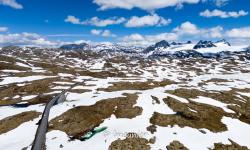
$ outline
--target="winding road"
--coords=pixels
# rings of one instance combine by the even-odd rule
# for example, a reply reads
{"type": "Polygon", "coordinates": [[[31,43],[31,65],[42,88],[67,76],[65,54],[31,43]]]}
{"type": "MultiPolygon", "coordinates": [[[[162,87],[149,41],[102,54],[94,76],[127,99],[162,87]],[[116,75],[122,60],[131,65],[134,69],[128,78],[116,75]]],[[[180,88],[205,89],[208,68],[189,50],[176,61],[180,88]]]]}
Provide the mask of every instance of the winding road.
{"type": "Polygon", "coordinates": [[[49,115],[51,107],[52,107],[57,104],[60,103],[64,102],[66,99],[66,98],[65,94],[74,87],[82,83],[81,81],[81,83],[77,83],[73,85],[68,89],[63,91],[58,95],[53,98],[49,103],[47,103],[43,112],[42,117],[39,121],[38,123],[39,125],[36,132],[35,139],[32,145],[32,150],[45,150],[46,148],[45,144],[46,138],[46,134],[48,127],[48,123],[49,115]]]}

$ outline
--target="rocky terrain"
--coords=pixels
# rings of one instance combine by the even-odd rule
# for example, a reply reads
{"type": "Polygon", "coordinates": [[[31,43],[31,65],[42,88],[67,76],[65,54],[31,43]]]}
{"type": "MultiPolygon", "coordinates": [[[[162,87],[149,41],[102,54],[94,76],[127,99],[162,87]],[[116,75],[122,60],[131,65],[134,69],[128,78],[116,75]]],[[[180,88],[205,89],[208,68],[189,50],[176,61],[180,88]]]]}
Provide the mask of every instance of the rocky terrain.
{"type": "Polygon", "coordinates": [[[117,45],[99,45],[93,46],[86,44],[79,44],[65,45],[60,48],[41,48],[12,46],[1,48],[0,55],[0,149],[18,150],[23,149],[30,149],[36,132],[38,122],[44,109],[45,104],[64,89],[68,89],[73,83],[84,82],[68,92],[66,101],[51,108],[49,123],[49,129],[46,136],[46,146],[47,150],[66,149],[85,149],[98,150],[102,149],[119,150],[124,149],[161,150],[165,149],[172,150],[206,150],[210,149],[219,150],[240,149],[245,150],[250,148],[250,49],[245,46],[232,46],[226,40],[216,42],[201,41],[196,44],[190,42],[182,43],[162,41],[146,48],[130,47],[125,47],[117,45]],[[82,141],[82,137],[92,131],[105,126],[105,130],[97,133],[93,137],[82,141]]]}

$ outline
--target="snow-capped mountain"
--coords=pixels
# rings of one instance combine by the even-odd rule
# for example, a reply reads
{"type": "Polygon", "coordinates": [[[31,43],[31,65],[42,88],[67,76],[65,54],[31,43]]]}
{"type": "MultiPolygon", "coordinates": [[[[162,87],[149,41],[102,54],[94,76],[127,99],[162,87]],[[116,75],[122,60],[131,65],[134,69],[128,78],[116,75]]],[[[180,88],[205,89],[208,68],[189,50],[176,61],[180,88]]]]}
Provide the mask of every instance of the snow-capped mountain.
{"type": "Polygon", "coordinates": [[[146,48],[143,52],[144,53],[148,53],[153,51],[165,49],[170,47],[170,45],[167,41],[163,40],[159,42],[154,45],[152,45],[146,48]]]}
{"type": "Polygon", "coordinates": [[[89,50],[97,52],[121,52],[130,53],[134,53],[142,51],[142,49],[141,47],[131,46],[125,46],[117,44],[109,43],[105,42],[107,43],[103,43],[95,45],[91,45],[86,43],[76,44],[69,44],[61,46],[60,49],[65,50],[89,50]]]}
{"type": "Polygon", "coordinates": [[[214,44],[221,44],[224,45],[222,44],[229,46],[231,46],[231,44],[227,41],[224,39],[218,41],[214,44]]]}
{"type": "Polygon", "coordinates": [[[69,44],[61,46],[60,49],[67,50],[89,50],[90,49],[90,45],[89,45],[86,43],[82,43],[78,44],[69,44]]]}
{"type": "Polygon", "coordinates": [[[134,46],[125,46],[117,44],[107,43],[109,44],[104,43],[103,44],[99,44],[91,46],[91,50],[98,52],[119,52],[132,53],[136,53],[142,51],[142,48],[134,46]]]}
{"type": "Polygon", "coordinates": [[[25,51],[25,53],[29,53],[29,50],[32,53],[37,53],[42,52],[46,54],[51,53],[48,51],[56,51],[60,54],[60,51],[89,51],[97,53],[101,53],[108,56],[114,56],[127,55],[133,57],[153,58],[162,57],[178,58],[201,57],[211,58],[224,57],[230,57],[235,54],[232,52],[245,51],[243,52],[249,51],[249,47],[245,45],[241,46],[231,46],[231,44],[224,39],[216,42],[208,41],[199,41],[196,45],[189,41],[185,43],[175,42],[170,42],[163,40],[145,48],[134,46],[126,46],[118,44],[108,43],[109,42],[93,45],[85,43],[75,44],[69,44],[61,46],[59,49],[54,48],[50,48],[44,49],[45,48],[27,47],[17,47],[19,46],[4,47],[1,51],[5,53],[10,53],[11,50],[13,54],[20,53],[21,51],[25,51]]]}
{"type": "Polygon", "coordinates": [[[205,48],[216,47],[216,46],[213,42],[209,41],[204,41],[200,40],[194,47],[193,49],[198,49],[205,48]]]}
{"type": "Polygon", "coordinates": [[[148,57],[154,58],[161,57],[182,58],[196,57],[215,58],[221,57],[224,58],[229,57],[233,57],[235,51],[236,52],[242,51],[245,52],[246,50],[247,45],[237,46],[231,46],[231,44],[224,39],[216,42],[208,41],[200,41],[196,44],[191,44],[193,43],[189,41],[186,43],[180,43],[172,42],[171,44],[167,44],[167,41],[163,42],[157,43],[154,45],[150,46],[143,51],[147,56],[148,57]],[[165,45],[161,44],[165,42],[165,45]]]}

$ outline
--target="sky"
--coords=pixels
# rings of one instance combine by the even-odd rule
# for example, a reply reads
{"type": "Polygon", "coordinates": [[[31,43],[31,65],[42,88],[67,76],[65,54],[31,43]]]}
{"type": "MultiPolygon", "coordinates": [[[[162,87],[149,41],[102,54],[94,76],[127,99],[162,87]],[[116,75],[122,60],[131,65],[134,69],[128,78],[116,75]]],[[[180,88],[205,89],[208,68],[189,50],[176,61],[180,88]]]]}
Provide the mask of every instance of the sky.
{"type": "Polygon", "coordinates": [[[162,40],[183,42],[187,41],[210,40],[215,41],[221,39],[226,39],[234,44],[249,44],[250,36],[250,0],[59,0],[0,0],[0,46],[15,45],[31,45],[47,47],[54,47],[69,43],[77,43],[86,42],[95,44],[103,42],[117,43],[125,45],[144,46],[150,45],[162,40]]]}

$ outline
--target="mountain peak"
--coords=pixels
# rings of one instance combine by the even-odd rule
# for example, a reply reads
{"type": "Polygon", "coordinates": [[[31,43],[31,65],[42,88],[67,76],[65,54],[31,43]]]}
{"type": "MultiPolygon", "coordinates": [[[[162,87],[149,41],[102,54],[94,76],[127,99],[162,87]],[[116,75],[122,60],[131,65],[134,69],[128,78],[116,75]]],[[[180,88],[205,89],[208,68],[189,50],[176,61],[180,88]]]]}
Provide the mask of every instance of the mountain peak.
{"type": "Polygon", "coordinates": [[[231,46],[231,45],[227,40],[223,39],[216,42],[217,43],[222,43],[226,45],[231,46]]]}
{"type": "Polygon", "coordinates": [[[171,45],[182,45],[182,43],[176,42],[172,42],[171,45]]]}
{"type": "Polygon", "coordinates": [[[84,50],[89,48],[89,45],[86,43],[81,43],[79,44],[67,44],[60,47],[60,49],[67,50],[84,50]]]}
{"type": "Polygon", "coordinates": [[[195,49],[205,48],[216,47],[216,45],[214,45],[214,43],[210,41],[205,41],[201,40],[194,46],[194,50],[195,49]]]}
{"type": "Polygon", "coordinates": [[[158,41],[155,45],[155,49],[157,47],[161,47],[166,48],[170,46],[170,44],[165,40],[163,40],[159,42],[158,41]]]}
{"type": "Polygon", "coordinates": [[[170,47],[170,44],[165,40],[161,40],[163,41],[158,42],[154,45],[152,45],[148,47],[142,52],[147,53],[148,53],[152,51],[155,51],[157,49],[166,48],[170,47]]]}

